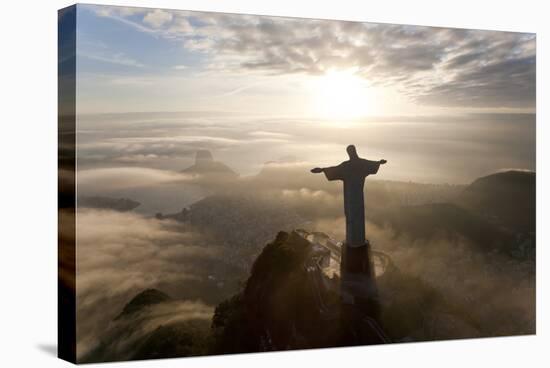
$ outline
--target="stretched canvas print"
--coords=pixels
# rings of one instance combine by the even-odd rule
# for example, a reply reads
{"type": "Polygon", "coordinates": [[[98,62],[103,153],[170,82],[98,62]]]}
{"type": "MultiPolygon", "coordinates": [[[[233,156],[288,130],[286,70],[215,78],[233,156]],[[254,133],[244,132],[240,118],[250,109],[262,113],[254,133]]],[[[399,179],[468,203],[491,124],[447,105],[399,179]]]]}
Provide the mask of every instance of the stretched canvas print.
{"type": "Polygon", "coordinates": [[[59,357],[78,363],[178,357],[535,334],[535,97],[536,41],[535,34],[386,24],[97,5],[75,5],[59,11],[59,357]]]}

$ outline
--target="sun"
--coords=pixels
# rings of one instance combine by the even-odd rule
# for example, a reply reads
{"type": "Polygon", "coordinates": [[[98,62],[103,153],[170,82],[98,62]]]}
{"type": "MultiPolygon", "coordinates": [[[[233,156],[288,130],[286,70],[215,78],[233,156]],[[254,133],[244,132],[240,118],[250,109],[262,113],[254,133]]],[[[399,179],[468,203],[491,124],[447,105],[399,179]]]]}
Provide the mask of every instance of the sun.
{"type": "Polygon", "coordinates": [[[330,70],[322,76],[316,77],[312,84],[313,105],[314,113],[322,118],[335,120],[344,119],[351,119],[363,116],[368,115],[372,108],[372,91],[366,79],[356,75],[356,70],[351,69],[347,70],[330,70]]]}

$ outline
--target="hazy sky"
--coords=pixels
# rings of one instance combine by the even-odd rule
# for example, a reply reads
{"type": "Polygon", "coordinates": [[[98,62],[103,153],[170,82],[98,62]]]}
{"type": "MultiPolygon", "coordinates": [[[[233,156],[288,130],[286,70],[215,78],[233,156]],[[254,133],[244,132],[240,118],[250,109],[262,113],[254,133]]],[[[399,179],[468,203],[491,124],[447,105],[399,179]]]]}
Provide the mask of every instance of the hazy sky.
{"type": "MultiPolygon", "coordinates": [[[[77,93],[79,170],[119,168],[111,172],[121,176],[137,168],[177,171],[191,164],[196,149],[209,149],[219,159],[244,175],[256,174],[265,162],[290,156],[306,165],[327,166],[344,161],[346,144],[356,144],[360,155],[370,159],[387,159],[389,163],[377,178],[411,181],[465,183],[498,170],[513,168],[535,170],[535,84],[536,54],[534,34],[242,15],[89,5],[78,5],[77,26],[77,93]]],[[[139,171],[140,175],[166,177],[166,173],[139,171]]],[[[90,178],[94,172],[89,172],[83,177],[90,178]]]]}
{"type": "Polygon", "coordinates": [[[78,64],[79,112],[182,111],[221,111],[317,117],[330,119],[351,118],[367,115],[407,115],[455,113],[476,109],[533,112],[535,104],[535,38],[534,34],[437,28],[382,24],[225,14],[139,8],[78,5],[78,64]]]}

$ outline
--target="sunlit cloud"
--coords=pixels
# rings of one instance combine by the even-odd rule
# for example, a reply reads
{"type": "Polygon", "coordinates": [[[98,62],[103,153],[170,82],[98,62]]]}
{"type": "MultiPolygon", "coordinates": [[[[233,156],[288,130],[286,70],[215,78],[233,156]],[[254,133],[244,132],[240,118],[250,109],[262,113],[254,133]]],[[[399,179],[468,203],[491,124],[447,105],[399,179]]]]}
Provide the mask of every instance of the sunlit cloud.
{"type": "Polygon", "coordinates": [[[170,23],[173,17],[170,12],[158,9],[149,12],[144,16],[143,21],[146,24],[154,28],[159,28],[168,23],[170,23]]]}
{"type": "Polygon", "coordinates": [[[84,191],[108,191],[120,189],[136,188],[164,184],[182,182],[192,180],[192,176],[174,172],[147,168],[131,167],[117,167],[113,168],[108,168],[81,170],[78,173],[78,180],[77,184],[79,188],[84,191]]]}
{"type": "Polygon", "coordinates": [[[92,8],[99,14],[127,24],[140,32],[147,33],[163,38],[182,41],[185,49],[206,55],[202,67],[219,72],[247,73],[251,72],[263,75],[284,75],[288,74],[323,75],[332,70],[348,71],[355,70],[357,75],[365,78],[375,86],[391,86],[419,104],[441,106],[530,108],[534,107],[535,39],[534,34],[444,28],[274,17],[252,16],[172,10],[149,10],[141,20],[118,9],[102,7],[92,8]]]}
{"type": "Polygon", "coordinates": [[[136,67],[140,68],[145,66],[145,65],[134,59],[128,57],[121,53],[117,53],[112,55],[107,55],[95,54],[79,52],[77,55],[83,57],[91,59],[102,62],[110,63],[125,66],[136,67]]]}

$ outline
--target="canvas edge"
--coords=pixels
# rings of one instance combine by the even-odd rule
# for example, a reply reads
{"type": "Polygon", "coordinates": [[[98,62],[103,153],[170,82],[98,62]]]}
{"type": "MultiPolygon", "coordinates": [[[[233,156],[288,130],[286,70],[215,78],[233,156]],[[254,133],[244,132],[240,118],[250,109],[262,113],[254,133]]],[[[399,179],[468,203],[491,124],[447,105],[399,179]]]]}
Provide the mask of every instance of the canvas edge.
{"type": "Polygon", "coordinates": [[[58,10],[58,323],[58,357],[69,362],[76,363],[76,242],[76,214],[75,179],[76,157],[76,35],[76,4],[58,10]]]}

